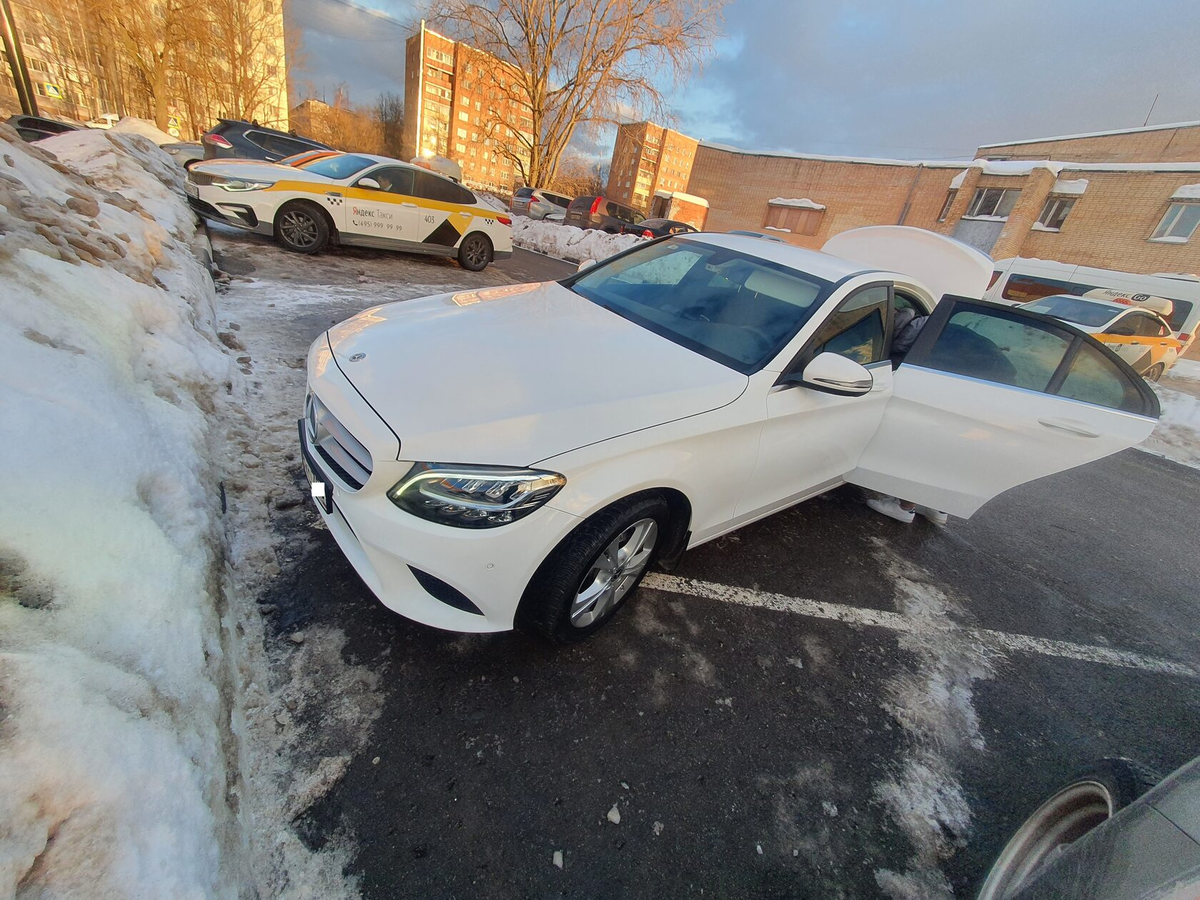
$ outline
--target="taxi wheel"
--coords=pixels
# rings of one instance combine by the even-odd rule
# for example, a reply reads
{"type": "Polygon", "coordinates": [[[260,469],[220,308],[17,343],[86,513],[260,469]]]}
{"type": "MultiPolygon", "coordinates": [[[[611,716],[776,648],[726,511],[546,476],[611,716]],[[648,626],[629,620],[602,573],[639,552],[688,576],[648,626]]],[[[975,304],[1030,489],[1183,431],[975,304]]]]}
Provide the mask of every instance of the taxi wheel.
{"type": "Polygon", "coordinates": [[[1155,365],[1148,369],[1144,375],[1144,377],[1147,381],[1154,382],[1158,382],[1164,373],[1165,368],[1163,364],[1160,363],[1155,365]]]}
{"type": "Polygon", "coordinates": [[[276,218],[275,231],[277,239],[284,248],[296,252],[308,254],[317,253],[327,245],[329,238],[329,227],[322,212],[317,208],[305,203],[290,203],[281,208],[276,218]]]}
{"type": "Polygon", "coordinates": [[[460,245],[458,255],[458,262],[463,268],[474,272],[483,270],[491,260],[492,252],[491,242],[485,235],[478,233],[473,233],[464,238],[460,245]]]}

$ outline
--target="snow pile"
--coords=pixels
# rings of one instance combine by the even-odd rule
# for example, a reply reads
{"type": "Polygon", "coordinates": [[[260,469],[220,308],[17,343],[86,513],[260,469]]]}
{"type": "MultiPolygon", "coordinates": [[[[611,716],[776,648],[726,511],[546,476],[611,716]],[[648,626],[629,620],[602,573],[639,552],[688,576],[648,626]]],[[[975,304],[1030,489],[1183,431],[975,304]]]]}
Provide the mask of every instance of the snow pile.
{"type": "Polygon", "coordinates": [[[145,158],[160,152],[138,137],[83,131],[30,146],[0,125],[0,398],[0,466],[8,475],[0,524],[0,896],[157,897],[236,897],[235,822],[227,806],[228,712],[219,687],[224,667],[214,586],[220,504],[216,483],[205,462],[207,424],[220,386],[235,377],[214,336],[214,290],[192,247],[196,231],[181,213],[160,225],[146,210],[183,206],[145,158]],[[76,160],[101,172],[106,189],[67,168],[76,160]]]}
{"type": "Polygon", "coordinates": [[[595,229],[586,230],[571,226],[534,220],[524,217],[513,217],[513,244],[518,246],[572,262],[580,262],[587,259],[599,261],[631,247],[643,239],[638,235],[611,235],[595,229]]]}
{"type": "Polygon", "coordinates": [[[1078,195],[1084,194],[1088,185],[1088,179],[1064,179],[1059,176],[1053,186],[1051,192],[1055,194],[1078,195]]]}
{"type": "Polygon", "coordinates": [[[1159,423],[1150,437],[1140,445],[1141,449],[1200,469],[1200,361],[1185,359],[1178,361],[1155,388],[1161,402],[1161,415],[1159,423]]]}
{"type": "Polygon", "coordinates": [[[150,120],[127,116],[122,118],[111,127],[110,132],[137,134],[145,137],[159,145],[179,142],[180,138],[161,130],[150,120]]]}
{"type": "Polygon", "coordinates": [[[826,207],[807,198],[789,198],[777,197],[768,201],[770,206],[774,206],[805,209],[816,210],[824,210],[826,207]]]}
{"type": "Polygon", "coordinates": [[[1176,200],[1195,200],[1200,199],[1200,184],[1190,184],[1181,186],[1174,192],[1171,199],[1176,200]]]}

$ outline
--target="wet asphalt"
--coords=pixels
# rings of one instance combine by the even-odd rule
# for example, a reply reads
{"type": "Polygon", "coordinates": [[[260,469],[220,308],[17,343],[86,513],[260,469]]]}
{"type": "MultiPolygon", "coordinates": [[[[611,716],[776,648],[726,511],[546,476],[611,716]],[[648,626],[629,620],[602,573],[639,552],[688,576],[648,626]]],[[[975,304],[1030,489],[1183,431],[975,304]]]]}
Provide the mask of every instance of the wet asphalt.
{"type": "MultiPolygon", "coordinates": [[[[379,672],[384,708],[343,778],[294,825],[312,849],[348,839],[353,849],[347,871],[367,898],[882,897],[877,873],[910,869],[920,848],[879,793],[928,742],[896,719],[896,697],[937,670],[928,652],[888,630],[643,588],[605,629],[584,645],[556,649],[519,634],[460,636],[426,628],[393,615],[372,598],[306,503],[271,513],[282,543],[281,574],[259,601],[279,608],[268,620],[268,641],[281,643],[295,630],[321,625],[345,632],[344,661],[379,672]]],[[[867,509],[857,488],[845,487],[687,553],[675,575],[862,608],[895,611],[903,602],[900,572],[946,602],[942,615],[959,625],[1127,650],[1200,666],[1200,612],[1197,608],[1200,472],[1132,449],[1092,465],[1017,488],[948,528],[893,523],[867,509]]],[[[931,747],[956,777],[971,813],[969,826],[941,826],[939,865],[957,896],[967,898],[1017,822],[1074,771],[1102,756],[1129,756],[1165,773],[1191,758],[1200,746],[1200,693],[1197,680],[1019,651],[987,660],[988,673],[967,684],[980,742],[950,730],[931,747]]],[[[240,236],[215,240],[223,268],[252,278],[353,284],[365,275],[384,292],[390,273],[460,286],[556,278],[575,267],[522,251],[475,277],[441,260],[409,260],[367,251],[321,256],[307,270],[263,242],[240,236]]],[[[329,321],[352,313],[344,296],[327,307],[305,307],[292,318],[296,356],[329,321]]],[[[961,647],[942,659],[950,674],[973,650],[961,647]]],[[[279,476],[304,493],[298,463],[279,476]]]]}

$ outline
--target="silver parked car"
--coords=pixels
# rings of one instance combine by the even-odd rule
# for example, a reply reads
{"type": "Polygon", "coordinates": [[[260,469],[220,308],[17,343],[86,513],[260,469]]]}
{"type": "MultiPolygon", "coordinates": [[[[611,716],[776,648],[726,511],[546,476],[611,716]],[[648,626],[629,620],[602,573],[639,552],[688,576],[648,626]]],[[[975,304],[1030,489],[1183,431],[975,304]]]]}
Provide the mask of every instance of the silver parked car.
{"type": "Polygon", "coordinates": [[[989,872],[978,900],[1179,900],[1200,896],[1200,758],[1196,758],[1147,791],[1154,778],[1143,769],[1123,759],[1107,759],[1079,775],[1042,804],[1016,831],[989,872]]]}
{"type": "Polygon", "coordinates": [[[572,198],[542,189],[529,187],[517,188],[509,207],[514,215],[523,215],[535,219],[544,219],[549,217],[553,214],[559,214],[557,218],[561,222],[562,216],[571,202],[572,198]]]}

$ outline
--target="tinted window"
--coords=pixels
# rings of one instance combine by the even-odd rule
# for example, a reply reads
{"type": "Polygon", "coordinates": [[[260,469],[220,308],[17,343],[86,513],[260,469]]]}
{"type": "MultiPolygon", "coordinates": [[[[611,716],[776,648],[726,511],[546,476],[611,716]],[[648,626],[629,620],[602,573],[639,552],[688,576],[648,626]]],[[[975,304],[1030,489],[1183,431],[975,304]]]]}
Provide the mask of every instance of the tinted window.
{"type": "Polygon", "coordinates": [[[668,339],[746,374],[753,371],[772,358],[808,319],[833,287],[829,283],[789,268],[720,247],[677,239],[668,239],[607,261],[566,282],[576,293],[668,339]]]}
{"type": "Polygon", "coordinates": [[[385,167],[368,173],[363,177],[375,179],[380,184],[380,189],[392,193],[407,195],[412,195],[413,189],[413,170],[405,167],[385,167]]]}
{"type": "Polygon", "coordinates": [[[529,187],[524,187],[516,190],[514,196],[518,198],[529,198],[533,193],[533,189],[529,187]]]}
{"type": "Polygon", "coordinates": [[[606,214],[612,217],[620,218],[620,207],[615,202],[607,201],[604,207],[606,214]]]}
{"type": "Polygon", "coordinates": [[[586,196],[584,197],[579,197],[571,201],[568,208],[572,210],[581,210],[588,209],[596,198],[595,196],[586,196]]]}
{"type": "Polygon", "coordinates": [[[931,368],[1041,392],[1046,391],[1072,340],[1057,329],[1017,316],[1010,317],[999,311],[988,312],[963,309],[953,313],[922,365],[931,368]]]}
{"type": "Polygon", "coordinates": [[[343,179],[351,177],[376,162],[372,159],[362,156],[350,154],[343,154],[336,156],[320,158],[308,163],[301,164],[300,168],[318,175],[333,179],[343,179]]]}
{"type": "Polygon", "coordinates": [[[1058,394],[1064,397],[1131,412],[1140,413],[1144,412],[1144,402],[1132,380],[1096,347],[1084,343],[1072,363],[1058,394]]]}
{"type": "Polygon", "coordinates": [[[822,352],[830,352],[847,357],[864,365],[881,360],[884,356],[885,319],[888,301],[888,287],[881,285],[863,289],[846,300],[822,325],[815,337],[814,356],[822,352]]]}
{"type": "Polygon", "coordinates": [[[1052,296],[1024,305],[1026,310],[1052,316],[1074,324],[1090,327],[1098,327],[1109,321],[1119,310],[1115,307],[1066,296],[1052,296]]]}
{"type": "Polygon", "coordinates": [[[1136,334],[1139,336],[1151,336],[1155,337],[1160,336],[1162,326],[1157,320],[1150,316],[1144,315],[1137,315],[1133,317],[1136,321],[1136,334]]]}
{"type": "Polygon", "coordinates": [[[1079,296],[1100,286],[1044,278],[1027,275],[1012,274],[1002,290],[1004,299],[1022,303],[1056,294],[1079,296]]]}
{"type": "Polygon", "coordinates": [[[278,154],[284,157],[293,155],[311,148],[311,145],[304,142],[261,132],[248,132],[247,137],[267,151],[278,154]]]}
{"type": "Polygon", "coordinates": [[[545,198],[553,204],[565,208],[571,204],[571,198],[554,194],[544,194],[545,198]]]}
{"type": "Polygon", "coordinates": [[[441,202],[454,203],[474,203],[475,199],[473,194],[449,180],[424,171],[414,172],[415,180],[414,195],[422,198],[441,202]]]}

